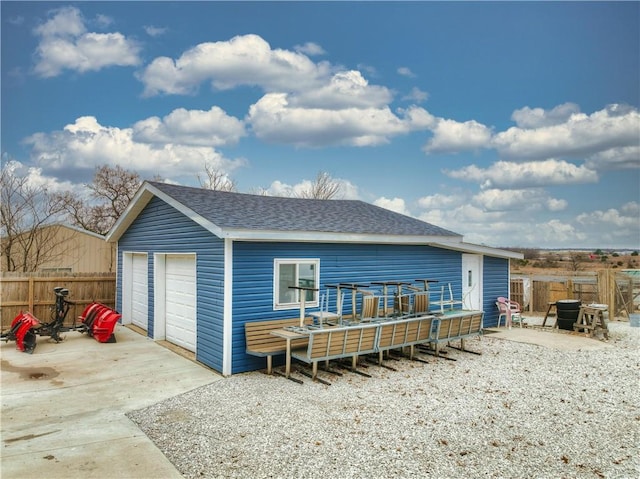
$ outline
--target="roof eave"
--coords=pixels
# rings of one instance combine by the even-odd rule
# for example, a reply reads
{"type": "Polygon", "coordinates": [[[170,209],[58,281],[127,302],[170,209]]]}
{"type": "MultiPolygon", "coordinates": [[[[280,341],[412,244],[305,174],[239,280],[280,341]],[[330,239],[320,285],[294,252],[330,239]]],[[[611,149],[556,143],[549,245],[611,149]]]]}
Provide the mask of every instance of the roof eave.
{"type": "Polygon", "coordinates": [[[525,257],[522,253],[496,248],[459,241],[460,242],[452,242],[441,240],[437,240],[430,245],[435,246],[442,248],[474,254],[479,254],[507,259],[522,259],[525,257]]]}
{"type": "Polygon", "coordinates": [[[221,238],[222,237],[238,241],[265,241],[270,242],[283,241],[293,242],[354,243],[399,244],[428,244],[437,241],[447,241],[453,243],[457,241],[461,241],[462,236],[408,235],[366,234],[343,233],[310,231],[289,231],[234,229],[223,229],[221,238]]]}

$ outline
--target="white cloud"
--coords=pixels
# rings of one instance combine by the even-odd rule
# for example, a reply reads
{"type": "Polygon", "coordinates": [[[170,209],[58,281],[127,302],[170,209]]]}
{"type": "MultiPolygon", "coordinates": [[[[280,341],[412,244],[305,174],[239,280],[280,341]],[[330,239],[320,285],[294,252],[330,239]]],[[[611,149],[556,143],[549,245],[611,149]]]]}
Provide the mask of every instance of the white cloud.
{"type": "Polygon", "coordinates": [[[81,13],[76,7],[64,7],[59,9],[52,11],[53,15],[50,19],[35,28],[33,32],[43,38],[62,37],[77,37],[83,34],[86,30],[81,13]]]}
{"type": "MultiPolygon", "coordinates": [[[[274,49],[258,35],[241,35],[226,41],[203,43],[185,52],[176,60],[165,57],[155,58],[138,77],[145,84],[145,95],[153,95],[161,93],[184,94],[193,92],[204,82],[210,82],[214,88],[225,89],[246,85],[255,86],[265,91],[265,95],[251,106],[245,120],[254,135],[264,141],[310,147],[337,145],[358,146],[369,146],[387,143],[395,136],[433,127],[436,120],[430,113],[414,105],[392,112],[390,107],[394,94],[388,87],[370,84],[359,70],[339,70],[325,62],[315,63],[302,53],[320,53],[321,49],[313,43],[295,47],[296,51],[274,49]]],[[[414,90],[415,99],[424,99],[426,94],[414,90]]],[[[149,119],[152,130],[158,121],[149,119]]]]}
{"type": "Polygon", "coordinates": [[[95,21],[100,27],[105,28],[112,24],[113,23],[113,19],[107,15],[99,14],[95,16],[95,21]]]}
{"type": "Polygon", "coordinates": [[[640,203],[636,201],[632,201],[624,204],[617,208],[610,208],[606,210],[597,210],[583,213],[577,216],[576,222],[590,242],[593,246],[607,245],[613,247],[621,247],[638,249],[640,246],[640,203]]]}
{"type": "Polygon", "coordinates": [[[143,82],[145,95],[149,96],[162,93],[171,94],[188,94],[194,92],[202,82],[208,81],[217,89],[228,89],[243,85],[259,86],[266,91],[303,91],[319,86],[330,74],[329,65],[325,63],[314,64],[305,54],[279,49],[271,49],[270,45],[258,35],[249,34],[235,37],[227,41],[202,43],[186,51],[176,60],[166,57],[157,57],[137,77],[143,82]]]}
{"type": "Polygon", "coordinates": [[[384,197],[380,197],[373,202],[374,205],[405,215],[410,215],[407,209],[404,199],[396,197],[391,199],[384,197]]]}
{"type": "Polygon", "coordinates": [[[397,69],[397,73],[400,75],[412,78],[416,76],[408,67],[400,67],[397,69]]]}
{"type": "Polygon", "coordinates": [[[577,166],[569,162],[552,159],[541,161],[533,161],[522,163],[499,161],[486,168],[480,168],[475,165],[471,165],[457,170],[443,172],[453,178],[479,183],[484,188],[501,188],[506,189],[558,185],[592,183],[598,181],[598,176],[596,172],[584,166],[577,166]]]}
{"type": "Polygon", "coordinates": [[[604,228],[623,228],[631,231],[635,231],[636,237],[640,241],[640,204],[637,202],[630,202],[617,209],[611,208],[607,210],[598,210],[588,213],[583,213],[576,218],[578,222],[586,226],[604,228]]]}
{"type": "Polygon", "coordinates": [[[369,146],[387,143],[391,137],[422,128],[433,118],[424,110],[416,107],[400,111],[401,117],[394,115],[388,107],[374,108],[347,108],[336,110],[330,110],[318,108],[298,108],[290,105],[288,95],[281,93],[272,93],[264,96],[256,103],[251,106],[246,119],[256,136],[264,141],[292,144],[299,146],[317,146],[336,145],[369,146]]]}
{"type": "Polygon", "coordinates": [[[453,194],[454,195],[444,195],[439,193],[432,195],[423,197],[418,200],[418,203],[421,208],[428,209],[434,209],[449,208],[463,204],[466,200],[465,196],[453,194]]]}
{"type": "Polygon", "coordinates": [[[500,221],[506,215],[502,212],[490,212],[474,203],[474,198],[468,194],[455,193],[447,194],[436,193],[432,195],[421,198],[418,202],[419,207],[425,209],[416,216],[420,219],[463,235],[466,241],[474,242],[480,244],[487,244],[498,245],[497,239],[494,232],[494,224],[500,221]]]}
{"type": "Polygon", "coordinates": [[[640,203],[634,201],[612,209],[582,213],[576,217],[558,216],[558,212],[567,208],[566,200],[551,198],[542,189],[509,191],[491,190],[481,192],[475,195],[455,193],[449,195],[437,193],[419,200],[419,206],[426,209],[417,216],[421,219],[464,235],[465,241],[500,247],[516,246],[540,248],[575,247],[600,247],[604,245],[611,247],[637,248],[640,244],[640,203]],[[516,204],[528,202],[536,203],[521,208],[516,204]]]}
{"type": "Polygon", "coordinates": [[[599,170],[622,169],[636,169],[640,168],[640,145],[634,145],[625,147],[613,148],[597,153],[587,158],[585,165],[590,168],[599,170]]]}
{"type": "Polygon", "coordinates": [[[447,119],[439,119],[433,131],[433,136],[423,148],[426,153],[457,152],[465,150],[484,148],[489,145],[491,138],[491,129],[473,120],[463,122],[447,119]]]}
{"type": "Polygon", "coordinates": [[[152,37],[157,37],[162,35],[167,32],[167,28],[163,27],[158,27],[150,25],[146,25],[148,26],[144,26],[144,29],[147,34],[148,35],[152,37]]]}
{"type": "Polygon", "coordinates": [[[300,53],[310,56],[322,55],[326,54],[325,50],[319,45],[312,42],[308,42],[303,45],[295,45],[294,50],[300,53]]]}
{"type": "Polygon", "coordinates": [[[620,210],[625,216],[629,216],[637,218],[640,218],[640,203],[634,201],[624,204],[620,209],[620,210]]]}
{"type": "MultiPolygon", "coordinates": [[[[592,114],[573,113],[564,122],[533,128],[512,127],[495,135],[492,144],[503,158],[522,160],[569,156],[580,157],[594,155],[611,149],[638,145],[640,141],[640,115],[637,109],[622,105],[609,105],[608,107],[592,114]]],[[[529,118],[528,123],[533,124],[537,123],[529,118]]]]}
{"type": "Polygon", "coordinates": [[[535,229],[536,235],[542,242],[553,245],[573,245],[581,243],[588,238],[585,233],[578,230],[575,226],[568,222],[555,219],[553,219],[546,222],[533,225],[530,227],[535,229]]]}
{"type": "Polygon", "coordinates": [[[464,235],[464,240],[481,244],[499,245],[501,238],[496,235],[494,226],[497,222],[501,221],[504,216],[504,212],[489,212],[469,202],[449,206],[445,208],[437,209],[430,209],[419,214],[418,218],[457,233],[464,235]]]}
{"type": "Polygon", "coordinates": [[[418,88],[414,87],[408,94],[402,97],[403,100],[409,100],[417,103],[421,103],[425,101],[429,98],[429,93],[422,91],[418,88]]]}
{"type": "Polygon", "coordinates": [[[550,110],[545,110],[541,108],[534,108],[526,107],[514,111],[511,118],[515,121],[518,127],[527,129],[545,127],[565,123],[571,116],[580,112],[579,106],[573,103],[565,103],[550,110]]]}
{"type": "Polygon", "coordinates": [[[378,77],[378,72],[376,68],[374,66],[362,63],[359,63],[357,66],[358,70],[365,72],[369,77],[373,78],[378,77]]]}
{"type": "Polygon", "coordinates": [[[76,185],[69,181],[61,181],[54,177],[50,177],[43,175],[42,168],[27,166],[20,162],[15,160],[10,160],[4,167],[8,169],[13,176],[24,178],[26,182],[25,186],[36,191],[45,190],[50,193],[57,193],[72,190],[76,185]]]}
{"type": "Polygon", "coordinates": [[[274,180],[271,184],[266,190],[265,193],[270,196],[289,197],[295,196],[295,192],[293,186],[284,183],[279,180],[274,180]]]}
{"type": "Polygon", "coordinates": [[[54,11],[53,16],[47,21],[34,29],[34,33],[41,38],[36,50],[36,64],[34,69],[37,74],[43,77],[50,77],[57,76],[65,69],[81,72],[93,71],[112,66],[133,66],[139,63],[138,53],[140,49],[137,43],[127,38],[119,32],[113,33],[103,33],[87,32],[83,19],[79,10],[74,7],[66,7],[54,11]]]}
{"type": "Polygon", "coordinates": [[[366,108],[371,107],[378,108],[383,107],[392,101],[392,94],[387,88],[379,86],[371,86],[358,70],[339,72],[332,76],[328,83],[317,88],[312,89],[289,96],[289,102],[292,106],[308,108],[320,108],[329,110],[353,107],[358,108],[366,108]]]}
{"type": "Polygon", "coordinates": [[[161,144],[167,143],[197,146],[222,146],[236,144],[245,133],[244,126],[241,120],[226,114],[221,108],[214,106],[209,111],[197,110],[187,110],[183,108],[176,109],[161,119],[157,117],[152,117],[136,122],[133,127],[133,140],[137,142],[161,144]]]}
{"type": "Polygon", "coordinates": [[[25,140],[25,144],[32,145],[31,157],[42,168],[48,170],[60,170],[72,168],[89,169],[104,165],[127,165],[131,169],[149,177],[157,175],[169,177],[179,172],[183,175],[196,174],[202,171],[206,162],[222,172],[230,172],[244,164],[244,160],[230,160],[211,147],[183,145],[169,143],[157,146],[146,143],[136,142],[133,138],[133,129],[104,126],[99,123],[95,117],[80,117],[72,124],[67,125],[63,130],[50,133],[36,133],[25,140]]]}
{"type": "Polygon", "coordinates": [[[546,168],[550,158],[564,158],[569,157],[585,161],[587,170],[626,169],[640,167],[640,114],[637,108],[625,105],[614,104],[588,115],[580,112],[578,106],[572,103],[566,103],[549,110],[527,107],[514,111],[512,118],[519,125],[493,135],[490,128],[474,120],[463,122],[440,118],[432,129],[433,136],[422,149],[426,153],[451,153],[482,148],[495,149],[503,159],[511,161],[542,160],[546,168]]]}
{"type": "Polygon", "coordinates": [[[559,211],[567,209],[568,203],[566,200],[549,197],[550,198],[546,198],[545,202],[546,208],[550,211],[559,211]]]}
{"type": "Polygon", "coordinates": [[[523,212],[544,209],[558,211],[566,208],[567,204],[566,200],[553,198],[549,197],[547,193],[542,189],[536,188],[530,189],[511,190],[489,189],[480,192],[473,197],[473,202],[488,211],[504,211],[508,212],[513,211],[523,212]]]}
{"type": "MultiPolygon", "coordinates": [[[[279,180],[275,180],[271,184],[265,191],[266,195],[289,197],[301,196],[302,193],[310,190],[312,185],[312,180],[305,179],[294,185],[290,185],[279,180]]],[[[333,181],[339,184],[340,188],[339,194],[334,199],[347,199],[352,200],[359,199],[359,191],[357,186],[347,180],[338,178],[333,178],[333,181]]]]}

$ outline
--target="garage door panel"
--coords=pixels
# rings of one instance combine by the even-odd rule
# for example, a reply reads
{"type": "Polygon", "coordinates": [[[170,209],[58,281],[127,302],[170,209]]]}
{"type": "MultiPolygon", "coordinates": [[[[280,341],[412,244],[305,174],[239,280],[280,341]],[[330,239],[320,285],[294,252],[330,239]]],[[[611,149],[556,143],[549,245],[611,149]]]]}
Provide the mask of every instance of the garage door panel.
{"type": "Polygon", "coordinates": [[[148,262],[146,254],[133,254],[132,259],[131,306],[131,323],[147,331],[148,329],[148,262]]]}
{"type": "Polygon", "coordinates": [[[194,255],[167,255],[166,260],[166,289],[165,304],[166,326],[166,340],[195,352],[196,344],[196,272],[194,255]]]}

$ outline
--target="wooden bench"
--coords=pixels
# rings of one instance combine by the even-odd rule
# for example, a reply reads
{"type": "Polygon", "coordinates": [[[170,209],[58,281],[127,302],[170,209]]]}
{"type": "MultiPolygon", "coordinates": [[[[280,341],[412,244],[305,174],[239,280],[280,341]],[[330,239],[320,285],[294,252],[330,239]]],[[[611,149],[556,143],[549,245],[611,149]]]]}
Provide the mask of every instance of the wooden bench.
{"type": "Polygon", "coordinates": [[[385,351],[407,347],[410,347],[410,358],[413,359],[414,350],[414,346],[420,344],[429,343],[431,340],[433,323],[435,319],[433,315],[380,323],[380,328],[378,342],[379,364],[382,364],[384,350],[385,351]]]}
{"type": "Polygon", "coordinates": [[[439,352],[439,344],[444,342],[448,343],[452,341],[460,340],[461,344],[461,349],[464,350],[464,340],[471,337],[476,337],[482,335],[483,320],[484,312],[480,311],[470,311],[441,317],[436,319],[435,330],[432,340],[436,347],[436,357],[439,352]]]}
{"type": "Polygon", "coordinates": [[[312,378],[316,379],[318,366],[318,362],[348,357],[352,357],[352,370],[356,369],[358,355],[369,354],[377,351],[377,341],[379,329],[379,324],[373,323],[367,323],[354,326],[318,329],[309,331],[308,347],[292,348],[291,356],[301,361],[312,365],[312,378]]]}
{"type": "MultiPolygon", "coordinates": [[[[272,374],[272,357],[275,355],[282,355],[286,353],[286,340],[275,336],[271,335],[272,331],[290,326],[299,326],[300,322],[300,318],[289,318],[283,319],[247,322],[245,323],[246,353],[255,356],[267,358],[267,373],[272,374]]],[[[292,340],[292,348],[306,346],[308,340],[304,339],[292,340]]],[[[310,324],[311,320],[309,317],[304,323],[310,324]]]]}

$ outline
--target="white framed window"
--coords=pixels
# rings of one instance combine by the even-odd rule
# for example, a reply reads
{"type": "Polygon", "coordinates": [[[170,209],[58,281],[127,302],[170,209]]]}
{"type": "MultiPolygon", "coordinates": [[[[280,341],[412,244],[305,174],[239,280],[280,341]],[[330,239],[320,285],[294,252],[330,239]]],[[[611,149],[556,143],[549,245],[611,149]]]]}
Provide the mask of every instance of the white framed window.
{"type": "Polygon", "coordinates": [[[290,286],[298,286],[314,288],[319,288],[319,279],[320,259],[301,259],[287,258],[287,259],[274,259],[274,289],[273,293],[274,303],[274,310],[297,309],[300,307],[300,295],[305,293],[305,306],[314,307],[318,307],[318,291],[303,291],[296,289],[291,289],[290,286]]]}

